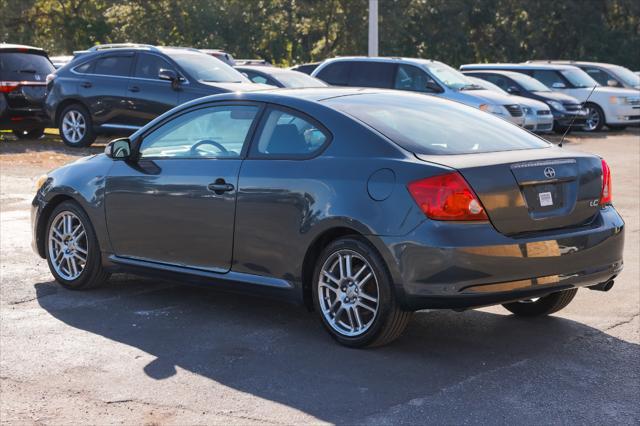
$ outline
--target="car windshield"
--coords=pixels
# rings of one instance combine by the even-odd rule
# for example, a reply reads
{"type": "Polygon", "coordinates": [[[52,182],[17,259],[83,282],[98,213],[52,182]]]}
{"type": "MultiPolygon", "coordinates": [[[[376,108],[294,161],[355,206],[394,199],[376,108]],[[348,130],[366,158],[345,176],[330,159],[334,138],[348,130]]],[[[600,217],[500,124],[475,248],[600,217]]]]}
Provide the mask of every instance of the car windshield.
{"type": "Polygon", "coordinates": [[[627,85],[631,86],[636,87],[640,86],[640,76],[636,74],[630,70],[624,67],[616,65],[612,65],[609,69],[621,80],[627,85]]]}
{"type": "Polygon", "coordinates": [[[184,51],[186,52],[172,53],[169,56],[177,63],[191,76],[197,80],[209,82],[250,82],[247,78],[227,64],[218,59],[203,53],[198,52],[184,51]]]}
{"type": "Polygon", "coordinates": [[[525,90],[535,92],[550,92],[551,90],[545,85],[532,77],[522,74],[516,73],[518,74],[508,76],[511,78],[524,88],[525,90]]]}
{"type": "Polygon", "coordinates": [[[439,98],[417,94],[385,92],[387,93],[371,93],[330,98],[324,101],[331,106],[357,119],[381,133],[405,149],[418,154],[462,154],[543,148],[550,147],[549,143],[518,127],[493,115],[459,103],[439,98]]]}
{"type": "Polygon", "coordinates": [[[13,52],[9,53],[0,53],[0,80],[19,81],[45,81],[47,75],[54,72],[55,69],[47,57],[39,54],[35,54],[18,52],[13,52]]]}
{"type": "Polygon", "coordinates": [[[320,80],[298,71],[292,71],[290,72],[284,72],[274,73],[273,77],[282,83],[285,87],[290,88],[319,87],[324,87],[329,86],[320,80]]]}
{"type": "Polygon", "coordinates": [[[591,88],[595,86],[599,86],[599,83],[592,79],[587,73],[580,69],[574,68],[576,69],[566,69],[560,70],[561,74],[574,86],[577,88],[591,88]]]}
{"type": "Polygon", "coordinates": [[[438,79],[441,83],[454,90],[469,89],[479,89],[480,87],[476,85],[460,72],[442,63],[436,63],[432,64],[430,63],[425,66],[433,76],[438,79]]]}

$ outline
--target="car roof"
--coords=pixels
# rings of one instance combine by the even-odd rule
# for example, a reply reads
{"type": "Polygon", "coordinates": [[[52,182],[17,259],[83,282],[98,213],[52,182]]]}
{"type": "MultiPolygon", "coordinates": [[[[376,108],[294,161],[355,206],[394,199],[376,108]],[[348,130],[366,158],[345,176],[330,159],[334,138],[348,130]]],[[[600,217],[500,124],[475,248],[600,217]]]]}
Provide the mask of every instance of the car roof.
{"type": "Polygon", "coordinates": [[[481,74],[497,74],[516,79],[521,78],[526,78],[530,79],[533,77],[514,71],[505,70],[487,69],[466,69],[461,72],[464,74],[472,73],[481,74]]]}
{"type": "Polygon", "coordinates": [[[12,44],[4,43],[0,43],[0,50],[24,51],[29,51],[32,53],[36,53],[46,54],[45,50],[44,49],[32,46],[26,45],[12,44]]]}
{"type": "Polygon", "coordinates": [[[299,73],[298,71],[283,68],[266,66],[256,65],[240,65],[233,67],[239,70],[245,70],[254,71],[260,73],[272,75],[276,74],[299,73]]]}
{"type": "Polygon", "coordinates": [[[420,65],[427,64],[437,64],[442,62],[437,61],[430,59],[417,58],[399,57],[380,57],[358,56],[345,56],[343,57],[337,57],[326,60],[320,64],[322,65],[335,62],[346,61],[376,62],[397,63],[407,63],[420,65]]]}
{"type": "Polygon", "coordinates": [[[591,66],[607,68],[618,66],[615,64],[599,62],[585,61],[563,60],[535,60],[533,61],[527,61],[527,63],[540,63],[559,64],[579,66],[580,65],[587,66],[591,66]]]}
{"type": "Polygon", "coordinates": [[[481,69],[488,70],[492,69],[501,70],[509,70],[513,69],[524,70],[562,70],[575,69],[576,67],[572,65],[562,64],[551,64],[546,62],[544,63],[486,63],[464,64],[459,68],[463,71],[469,71],[477,69],[481,69]]]}

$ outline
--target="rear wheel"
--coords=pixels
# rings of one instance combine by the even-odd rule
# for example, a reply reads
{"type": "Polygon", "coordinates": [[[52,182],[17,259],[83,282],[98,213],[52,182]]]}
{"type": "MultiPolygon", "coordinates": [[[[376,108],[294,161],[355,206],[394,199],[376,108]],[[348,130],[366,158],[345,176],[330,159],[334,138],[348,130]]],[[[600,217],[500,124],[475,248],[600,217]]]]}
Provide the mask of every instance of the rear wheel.
{"type": "Polygon", "coordinates": [[[577,293],[577,289],[571,289],[569,290],[553,293],[543,297],[535,299],[529,299],[511,303],[503,304],[504,307],[515,315],[528,317],[549,315],[559,311],[567,306],[573,299],[577,293]]]}
{"type": "Polygon", "coordinates": [[[38,139],[44,135],[44,128],[33,128],[35,129],[23,130],[13,130],[13,133],[16,138],[21,139],[38,139]]]}
{"type": "Polygon", "coordinates": [[[412,312],[402,311],[398,304],[393,291],[391,278],[381,257],[366,241],[356,237],[350,237],[337,240],[328,245],[320,256],[314,273],[313,294],[315,308],[319,313],[322,323],[333,338],[343,345],[353,347],[380,346],[395,340],[404,330],[410,319],[412,312]]]}
{"type": "Polygon", "coordinates": [[[64,143],[71,147],[85,147],[90,145],[95,141],[96,137],[92,127],[91,117],[88,111],[81,104],[72,104],[65,108],[60,115],[59,130],[60,135],[64,143]]]}
{"type": "Polygon", "coordinates": [[[46,232],[45,252],[50,271],[61,285],[69,289],[77,290],[99,286],[109,278],[109,274],[102,268],[101,257],[99,245],[89,218],[77,203],[70,201],[65,201],[56,207],[51,214],[47,225],[46,232]]]}
{"type": "Polygon", "coordinates": [[[605,122],[605,118],[604,114],[602,110],[598,105],[589,103],[586,106],[588,114],[583,130],[589,132],[593,132],[601,130],[605,122]]]}

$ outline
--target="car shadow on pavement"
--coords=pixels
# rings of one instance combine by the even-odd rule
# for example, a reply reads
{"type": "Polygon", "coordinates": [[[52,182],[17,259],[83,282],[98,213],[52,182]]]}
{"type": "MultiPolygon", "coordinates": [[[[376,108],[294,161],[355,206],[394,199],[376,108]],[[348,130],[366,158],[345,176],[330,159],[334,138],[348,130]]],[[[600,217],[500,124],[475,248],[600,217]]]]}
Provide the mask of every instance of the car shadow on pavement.
{"type": "Polygon", "coordinates": [[[638,345],[618,339],[591,327],[558,316],[529,320],[479,311],[454,312],[448,311],[417,312],[402,338],[387,347],[365,350],[355,350],[339,346],[326,334],[316,316],[303,309],[280,302],[218,291],[214,289],[185,286],[127,276],[116,278],[115,283],[100,289],[84,292],[67,291],[52,282],[35,284],[38,304],[52,316],[68,325],[140,349],[156,358],[142,369],[151,379],[162,380],[175,375],[178,367],[237,390],[295,408],[325,421],[337,423],[366,422],[370,423],[439,421],[448,423],[465,421],[468,412],[473,412],[475,423],[510,418],[516,411],[522,423],[551,422],[551,418],[539,417],[547,411],[560,416],[569,409],[592,421],[602,415],[605,404],[615,404],[616,415],[638,416],[634,403],[638,390],[637,356],[638,345]],[[598,406],[584,396],[595,392],[603,396],[598,406]],[[520,413],[519,409],[534,406],[538,408],[520,413]],[[423,410],[426,417],[410,418],[423,410]],[[604,395],[615,396],[611,402],[604,395]]]}

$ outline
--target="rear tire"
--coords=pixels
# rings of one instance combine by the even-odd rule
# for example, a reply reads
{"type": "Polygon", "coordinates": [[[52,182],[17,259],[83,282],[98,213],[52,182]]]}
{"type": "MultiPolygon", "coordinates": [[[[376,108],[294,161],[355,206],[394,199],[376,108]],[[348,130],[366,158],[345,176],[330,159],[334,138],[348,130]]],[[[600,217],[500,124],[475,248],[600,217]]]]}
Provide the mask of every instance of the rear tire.
{"type": "Polygon", "coordinates": [[[569,290],[553,293],[546,296],[542,297],[535,301],[521,301],[503,304],[505,308],[514,314],[519,316],[530,317],[549,315],[559,311],[567,306],[573,299],[578,291],[574,288],[569,290]]]}
{"type": "Polygon", "coordinates": [[[406,327],[413,313],[402,310],[396,299],[391,277],[382,258],[366,240],[355,236],[336,240],[329,244],[320,255],[315,269],[312,289],[314,305],[324,326],[331,336],[342,345],[355,348],[385,345],[399,337],[406,327]]]}
{"type": "Polygon", "coordinates": [[[96,137],[92,123],[91,116],[85,107],[79,104],[73,104],[64,108],[59,117],[59,130],[60,136],[65,144],[70,147],[85,147],[89,146],[95,141],[96,137]]]}
{"type": "Polygon", "coordinates": [[[25,130],[13,130],[13,133],[16,138],[21,139],[37,139],[41,138],[44,134],[44,128],[33,128],[35,129],[25,130]]]}
{"type": "Polygon", "coordinates": [[[74,290],[86,289],[99,286],[106,282],[110,275],[103,269],[101,259],[101,251],[92,225],[87,215],[81,207],[74,201],[65,201],[54,208],[48,220],[44,238],[45,244],[45,254],[50,270],[57,282],[67,289],[74,290]]]}

